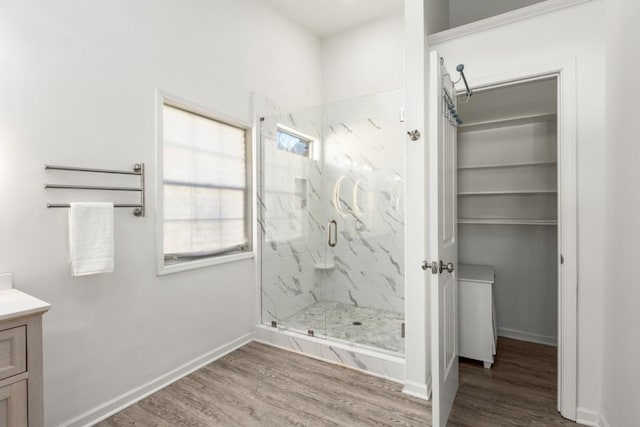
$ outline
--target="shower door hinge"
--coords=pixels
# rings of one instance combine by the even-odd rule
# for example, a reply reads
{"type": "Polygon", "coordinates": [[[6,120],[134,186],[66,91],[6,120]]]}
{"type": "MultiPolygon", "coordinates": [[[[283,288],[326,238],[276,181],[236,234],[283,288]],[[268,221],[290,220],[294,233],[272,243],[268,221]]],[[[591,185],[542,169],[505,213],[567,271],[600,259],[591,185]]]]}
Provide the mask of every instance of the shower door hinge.
{"type": "Polygon", "coordinates": [[[560,254],[560,263],[561,265],[564,264],[564,258],[563,254],[560,254]]]}
{"type": "Polygon", "coordinates": [[[312,329],[308,330],[308,336],[314,337],[315,336],[314,331],[315,330],[310,330],[312,329]]]}
{"type": "Polygon", "coordinates": [[[405,322],[402,322],[401,327],[401,338],[405,338],[405,322]]]}
{"type": "Polygon", "coordinates": [[[277,323],[274,319],[272,322],[271,320],[271,327],[276,328],[277,328],[277,323]]]}

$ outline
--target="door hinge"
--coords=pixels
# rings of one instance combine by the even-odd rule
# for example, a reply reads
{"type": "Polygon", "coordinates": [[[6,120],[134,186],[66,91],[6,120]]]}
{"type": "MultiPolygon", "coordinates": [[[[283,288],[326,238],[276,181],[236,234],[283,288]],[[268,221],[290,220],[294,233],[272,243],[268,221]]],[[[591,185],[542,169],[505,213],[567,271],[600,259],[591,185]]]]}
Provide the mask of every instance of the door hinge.
{"type": "Polygon", "coordinates": [[[560,254],[560,263],[561,265],[564,264],[564,258],[563,254],[560,254]]]}

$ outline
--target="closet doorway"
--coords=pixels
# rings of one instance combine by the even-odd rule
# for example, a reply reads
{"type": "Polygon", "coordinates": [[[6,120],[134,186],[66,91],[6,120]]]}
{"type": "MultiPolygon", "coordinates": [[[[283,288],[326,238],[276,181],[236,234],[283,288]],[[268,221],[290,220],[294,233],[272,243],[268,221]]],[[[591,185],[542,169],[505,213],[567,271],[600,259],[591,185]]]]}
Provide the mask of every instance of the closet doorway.
{"type": "MultiPolygon", "coordinates": [[[[491,369],[501,352],[498,336],[504,348],[534,348],[530,344],[558,347],[558,337],[560,264],[559,187],[558,98],[558,76],[552,75],[519,82],[483,87],[468,100],[465,95],[459,97],[458,110],[464,122],[457,127],[457,167],[459,338],[459,356],[482,361],[486,369],[491,369]]],[[[550,356],[540,367],[540,375],[548,374],[545,363],[554,371],[558,360],[550,356]]]]}

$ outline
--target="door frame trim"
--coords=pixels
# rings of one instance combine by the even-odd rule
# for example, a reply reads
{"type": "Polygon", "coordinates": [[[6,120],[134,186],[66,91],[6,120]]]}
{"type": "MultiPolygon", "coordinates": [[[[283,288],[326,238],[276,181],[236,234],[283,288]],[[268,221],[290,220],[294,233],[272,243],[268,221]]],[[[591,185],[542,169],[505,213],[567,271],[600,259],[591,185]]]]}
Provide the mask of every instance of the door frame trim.
{"type": "Polygon", "coordinates": [[[426,20],[427,12],[425,2],[418,0],[407,0],[404,4],[404,44],[405,48],[404,65],[405,91],[405,131],[418,130],[422,135],[420,139],[413,140],[405,135],[404,161],[405,169],[404,191],[405,233],[404,237],[405,307],[405,321],[407,326],[405,340],[406,379],[403,393],[424,399],[431,399],[431,358],[429,336],[430,323],[429,316],[429,282],[425,273],[420,267],[427,254],[428,238],[426,200],[428,193],[427,179],[428,173],[428,128],[427,124],[428,98],[427,88],[428,66],[428,53],[426,20]]]}
{"type": "Polygon", "coordinates": [[[577,212],[577,125],[576,58],[571,58],[567,60],[484,77],[478,75],[474,79],[474,92],[525,82],[549,78],[557,77],[558,109],[557,150],[558,160],[558,257],[564,255],[564,264],[558,263],[558,398],[557,407],[562,416],[575,421],[577,416],[577,339],[578,325],[577,306],[578,284],[578,254],[577,235],[578,231],[577,212]]]}

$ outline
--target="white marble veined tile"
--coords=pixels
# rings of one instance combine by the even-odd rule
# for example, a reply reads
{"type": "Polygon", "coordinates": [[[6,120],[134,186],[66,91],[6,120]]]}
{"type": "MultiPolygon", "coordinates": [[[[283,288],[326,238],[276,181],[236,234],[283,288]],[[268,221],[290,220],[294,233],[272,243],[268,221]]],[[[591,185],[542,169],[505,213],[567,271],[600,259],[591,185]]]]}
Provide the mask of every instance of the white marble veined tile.
{"type": "Polygon", "coordinates": [[[281,329],[266,327],[257,327],[256,332],[256,339],[261,342],[302,353],[361,370],[384,377],[404,384],[405,378],[405,361],[403,356],[379,351],[372,351],[366,348],[362,348],[352,344],[339,342],[335,340],[307,336],[281,329]]]}

